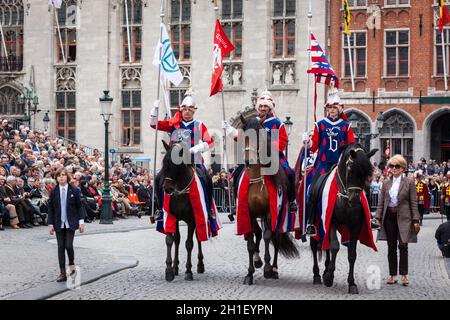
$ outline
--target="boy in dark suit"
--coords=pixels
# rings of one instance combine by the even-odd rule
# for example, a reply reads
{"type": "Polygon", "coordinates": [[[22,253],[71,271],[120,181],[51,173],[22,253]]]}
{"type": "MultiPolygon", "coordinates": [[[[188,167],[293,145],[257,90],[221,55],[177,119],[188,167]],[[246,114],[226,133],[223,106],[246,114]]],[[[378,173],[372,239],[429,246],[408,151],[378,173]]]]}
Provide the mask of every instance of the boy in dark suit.
{"type": "Polygon", "coordinates": [[[71,275],[75,274],[74,253],[73,243],[75,231],[79,229],[82,234],[84,231],[84,210],[82,210],[82,206],[79,189],[69,184],[70,180],[69,174],[65,168],[61,168],[56,171],[55,177],[57,181],[57,186],[51,191],[48,206],[48,222],[50,235],[56,234],[58,249],[58,254],[60,274],[56,282],[65,282],[67,279],[65,261],[65,252],[66,250],[69,258],[69,266],[71,275]]]}

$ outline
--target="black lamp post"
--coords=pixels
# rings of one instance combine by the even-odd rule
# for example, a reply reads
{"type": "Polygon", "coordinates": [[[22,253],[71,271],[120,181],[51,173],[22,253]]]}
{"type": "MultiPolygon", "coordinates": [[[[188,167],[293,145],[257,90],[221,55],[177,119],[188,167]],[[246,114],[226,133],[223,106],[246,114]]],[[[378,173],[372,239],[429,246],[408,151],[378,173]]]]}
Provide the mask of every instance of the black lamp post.
{"type": "Polygon", "coordinates": [[[112,106],[113,98],[109,96],[109,91],[105,89],[103,96],[99,98],[100,103],[101,107],[101,114],[104,120],[105,128],[105,152],[104,150],[105,158],[105,174],[104,181],[105,185],[104,190],[102,197],[102,206],[100,220],[100,224],[113,224],[112,215],[111,205],[112,197],[110,192],[109,175],[109,154],[108,135],[108,131],[109,121],[112,114],[112,106]]]}
{"type": "MultiPolygon", "coordinates": [[[[284,124],[286,128],[286,130],[288,137],[290,136],[293,124],[294,123],[290,120],[291,118],[290,116],[286,116],[286,121],[285,119],[284,124]]],[[[289,138],[286,147],[286,160],[288,160],[288,154],[289,138]]]]}
{"type": "Polygon", "coordinates": [[[48,131],[50,119],[48,114],[49,112],[49,110],[46,110],[43,120],[44,124],[44,131],[48,131]]]}
{"type": "Polygon", "coordinates": [[[41,110],[37,108],[39,104],[39,99],[37,95],[35,95],[34,89],[30,87],[26,87],[25,90],[25,94],[20,95],[18,100],[19,104],[23,109],[25,113],[24,121],[29,125],[27,126],[31,128],[31,116],[34,115],[34,126],[35,124],[35,117],[36,113],[40,112],[41,110]],[[25,104],[26,106],[26,113],[25,110],[25,104]]]}
{"type": "Polygon", "coordinates": [[[373,139],[377,138],[380,134],[384,124],[384,120],[383,111],[382,113],[381,111],[376,120],[377,133],[361,133],[360,122],[358,117],[355,113],[351,113],[349,117],[348,118],[350,122],[355,134],[355,138],[360,139],[364,139],[364,145],[366,146],[370,146],[370,140],[373,139]]]}

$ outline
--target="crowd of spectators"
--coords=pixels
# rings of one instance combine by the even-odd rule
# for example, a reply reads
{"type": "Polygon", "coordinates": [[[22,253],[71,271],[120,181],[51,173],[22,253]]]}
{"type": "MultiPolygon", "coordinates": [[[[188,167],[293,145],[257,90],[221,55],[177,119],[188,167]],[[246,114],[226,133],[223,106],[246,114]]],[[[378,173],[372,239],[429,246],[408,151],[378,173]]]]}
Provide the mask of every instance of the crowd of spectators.
{"type": "MultiPolygon", "coordinates": [[[[83,206],[86,211],[86,222],[89,223],[99,219],[102,196],[105,187],[104,183],[105,163],[100,152],[96,149],[92,150],[75,143],[68,143],[60,138],[52,137],[49,133],[37,130],[33,131],[23,125],[18,126],[16,130],[7,120],[1,120],[0,125],[0,230],[4,230],[4,226],[9,226],[13,229],[30,228],[41,225],[47,225],[47,204],[50,190],[57,185],[54,175],[58,168],[66,167],[72,179],[72,183],[81,189],[83,206]]],[[[112,210],[114,219],[126,218],[130,215],[135,214],[140,218],[142,214],[151,212],[152,182],[153,178],[149,171],[133,165],[129,155],[120,155],[120,161],[111,161],[110,177],[112,200],[112,210]]]]}

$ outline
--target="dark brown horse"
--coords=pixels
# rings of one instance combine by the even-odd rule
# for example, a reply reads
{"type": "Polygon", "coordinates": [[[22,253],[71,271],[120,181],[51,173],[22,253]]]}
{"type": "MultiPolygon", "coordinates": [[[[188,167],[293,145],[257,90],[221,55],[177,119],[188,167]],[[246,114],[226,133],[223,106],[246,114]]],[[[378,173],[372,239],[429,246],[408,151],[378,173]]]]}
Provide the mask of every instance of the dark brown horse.
{"type": "MultiPolygon", "coordinates": [[[[245,138],[244,156],[246,164],[244,170],[250,180],[250,185],[248,191],[248,203],[252,229],[252,232],[246,236],[248,255],[249,253],[249,262],[248,273],[244,280],[244,284],[253,285],[253,275],[255,271],[255,267],[260,268],[262,263],[259,253],[259,247],[262,237],[265,243],[264,266],[264,277],[271,279],[278,279],[278,265],[277,263],[279,251],[284,256],[288,258],[293,258],[299,255],[297,248],[288,233],[273,233],[271,227],[271,221],[269,205],[269,192],[264,182],[264,177],[262,173],[263,166],[260,161],[259,153],[265,146],[270,147],[267,135],[259,120],[255,117],[246,120],[241,116],[241,120],[244,125],[244,133],[254,129],[256,139],[245,138]],[[274,246],[274,257],[272,265],[269,249],[270,240],[274,246]],[[256,219],[261,219],[264,232],[263,232],[256,219]],[[260,135],[260,131],[265,133],[260,135]]],[[[278,170],[278,175],[284,175],[284,170],[278,170]]],[[[239,181],[239,176],[235,176],[233,181],[239,181]]],[[[237,185],[235,182],[235,194],[237,194],[237,185]]],[[[270,155],[270,151],[266,152],[270,155]]]]}
{"type": "MultiPolygon", "coordinates": [[[[176,164],[172,160],[171,155],[177,155],[180,160],[190,156],[189,152],[184,148],[182,143],[173,143],[171,147],[163,141],[164,146],[167,151],[163,160],[163,166],[155,182],[158,192],[163,191],[171,196],[169,208],[171,213],[176,219],[176,234],[166,233],[166,239],[167,253],[165,277],[167,281],[172,281],[179,271],[179,248],[180,240],[179,221],[184,221],[188,227],[188,233],[186,241],[187,259],[186,265],[185,280],[193,280],[191,256],[194,244],[193,239],[196,225],[195,223],[194,214],[189,197],[189,189],[194,177],[195,166],[191,164],[189,160],[176,164]],[[172,247],[175,242],[175,253],[174,260],[172,260],[172,247]]],[[[203,260],[203,256],[201,242],[197,240],[198,244],[198,257],[197,272],[201,274],[205,271],[203,260]]]]}

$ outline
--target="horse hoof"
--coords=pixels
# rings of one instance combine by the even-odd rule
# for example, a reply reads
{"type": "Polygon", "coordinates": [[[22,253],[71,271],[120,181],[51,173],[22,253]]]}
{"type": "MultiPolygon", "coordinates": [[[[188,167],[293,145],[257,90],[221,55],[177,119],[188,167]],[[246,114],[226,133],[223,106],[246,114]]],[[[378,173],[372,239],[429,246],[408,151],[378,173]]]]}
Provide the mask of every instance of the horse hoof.
{"type": "Polygon", "coordinates": [[[165,276],[166,281],[170,282],[174,280],[175,276],[174,272],[172,270],[170,271],[166,271],[165,276]]]}
{"type": "Polygon", "coordinates": [[[313,280],[313,284],[316,285],[321,285],[322,283],[321,277],[318,275],[316,276],[314,276],[313,280]]]}
{"type": "Polygon", "coordinates": [[[262,260],[258,260],[254,262],[255,269],[256,268],[260,268],[264,265],[263,264],[262,260]]]}
{"type": "Polygon", "coordinates": [[[197,273],[202,274],[205,272],[205,269],[204,265],[198,265],[197,268],[197,273]]]}
{"type": "Polygon", "coordinates": [[[333,284],[334,279],[334,275],[330,273],[329,274],[328,272],[323,275],[323,281],[325,286],[327,287],[331,287],[333,284]]]}
{"type": "Polygon", "coordinates": [[[278,272],[276,272],[271,269],[272,270],[264,271],[264,278],[269,279],[279,279],[278,274],[278,272]]]}
{"type": "Polygon", "coordinates": [[[253,283],[253,276],[249,276],[247,275],[244,280],[244,285],[252,285],[253,283]]]}
{"type": "Polygon", "coordinates": [[[174,268],[174,271],[173,272],[175,276],[178,276],[179,274],[179,269],[178,268],[174,268]]]}
{"type": "Polygon", "coordinates": [[[187,281],[193,281],[193,274],[191,273],[186,273],[185,276],[184,280],[185,279],[187,281]]]}
{"type": "Polygon", "coordinates": [[[358,289],[356,285],[351,285],[353,286],[349,286],[349,294],[359,294],[359,293],[358,289]]]}

